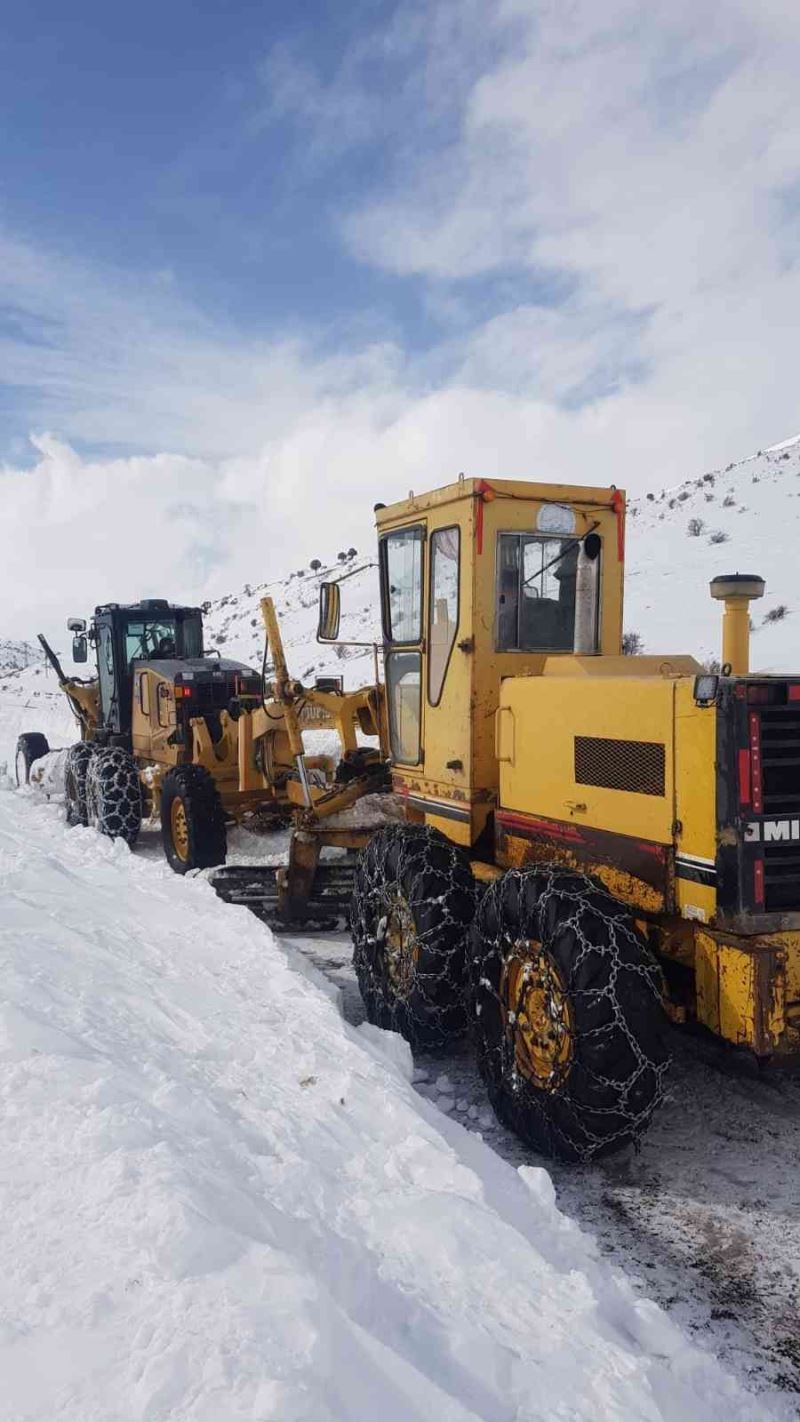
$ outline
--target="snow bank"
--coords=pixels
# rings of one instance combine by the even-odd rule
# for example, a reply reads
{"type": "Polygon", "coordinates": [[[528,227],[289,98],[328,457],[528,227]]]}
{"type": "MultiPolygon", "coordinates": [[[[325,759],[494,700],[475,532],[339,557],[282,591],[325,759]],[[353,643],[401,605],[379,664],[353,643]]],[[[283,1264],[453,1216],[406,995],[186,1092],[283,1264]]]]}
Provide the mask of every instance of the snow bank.
{"type": "Polygon", "coordinates": [[[15,750],[18,737],[25,732],[38,731],[45,734],[51,747],[58,748],[73,744],[80,736],[76,721],[63,694],[58,689],[54,677],[44,673],[41,667],[29,667],[0,676],[0,771],[5,764],[13,774],[15,750]]]}
{"type": "Polygon", "coordinates": [[[3,1271],[0,1281],[0,1371],[7,1422],[190,1419],[194,1422],[452,1419],[721,1419],[745,1422],[768,1413],[601,1259],[591,1241],[558,1212],[548,1174],[532,1166],[515,1171],[413,1091],[407,1054],[381,1032],[351,1030],[340,1016],[331,990],[294,971],[277,941],[245,910],[222,905],[202,879],[179,880],[163,865],[84,830],[65,831],[56,808],[6,788],[0,791],[2,1158],[3,1271]]]}

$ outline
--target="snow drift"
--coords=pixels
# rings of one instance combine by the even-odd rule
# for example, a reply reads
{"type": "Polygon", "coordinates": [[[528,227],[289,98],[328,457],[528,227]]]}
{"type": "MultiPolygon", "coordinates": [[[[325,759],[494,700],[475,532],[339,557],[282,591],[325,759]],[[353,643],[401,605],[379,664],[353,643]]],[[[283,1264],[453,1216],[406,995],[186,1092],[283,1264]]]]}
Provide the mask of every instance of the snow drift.
{"type": "Polygon", "coordinates": [[[202,879],[179,880],[159,860],[60,823],[60,811],[6,787],[0,793],[0,892],[2,896],[2,1209],[5,1243],[0,1302],[4,1418],[18,1422],[190,1419],[200,1422],[448,1419],[740,1419],[769,1415],[710,1358],[696,1349],[656,1306],[640,1299],[557,1207],[548,1174],[537,1168],[514,1170],[414,1091],[407,1048],[391,1035],[345,1024],[330,986],[299,971],[266,929],[244,910],[222,905],[202,879]]]}

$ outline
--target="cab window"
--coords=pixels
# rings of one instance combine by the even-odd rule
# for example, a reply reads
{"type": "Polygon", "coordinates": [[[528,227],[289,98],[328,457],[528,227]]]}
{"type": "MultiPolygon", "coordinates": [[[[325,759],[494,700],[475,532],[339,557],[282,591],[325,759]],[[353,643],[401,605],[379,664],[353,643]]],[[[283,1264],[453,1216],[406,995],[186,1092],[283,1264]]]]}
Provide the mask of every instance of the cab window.
{"type": "Polygon", "coordinates": [[[421,525],[397,530],[387,535],[381,542],[381,558],[383,618],[385,639],[390,643],[411,644],[420,642],[422,633],[423,531],[421,525]]]}
{"type": "Polygon", "coordinates": [[[457,632],[459,616],[459,568],[460,532],[458,526],[435,531],[431,537],[430,554],[430,582],[428,695],[431,705],[437,705],[441,698],[446,672],[457,632]]]}
{"type": "Polygon", "coordinates": [[[146,660],[171,659],[177,655],[176,628],[174,620],[159,620],[154,621],[146,620],[128,622],[126,629],[126,661],[129,666],[134,659],[146,660]]]}
{"type": "Polygon", "coordinates": [[[414,765],[419,764],[421,753],[421,653],[417,651],[391,651],[387,655],[385,664],[391,752],[393,761],[401,764],[414,765]]]}
{"type": "Polygon", "coordinates": [[[501,533],[498,538],[496,600],[496,649],[503,651],[571,651],[574,645],[575,608],[578,543],[575,538],[549,537],[515,533],[501,533]]]}

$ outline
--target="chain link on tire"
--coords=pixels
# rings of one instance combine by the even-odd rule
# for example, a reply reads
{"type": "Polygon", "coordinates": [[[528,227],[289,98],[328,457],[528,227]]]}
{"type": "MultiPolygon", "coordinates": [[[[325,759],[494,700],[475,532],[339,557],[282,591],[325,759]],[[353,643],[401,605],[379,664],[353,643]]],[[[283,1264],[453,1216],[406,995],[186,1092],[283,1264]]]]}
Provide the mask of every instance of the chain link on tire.
{"type": "Polygon", "coordinates": [[[86,794],[86,781],[89,763],[96,751],[95,745],[91,742],[80,742],[69,748],[66,756],[64,778],[65,808],[66,823],[71,826],[88,825],[88,816],[86,794]]]}
{"type": "Polygon", "coordinates": [[[437,831],[427,827],[392,824],[382,827],[371,839],[356,867],[351,912],[355,971],[369,1021],[400,1033],[416,1048],[439,1051],[464,1032],[468,1022],[468,937],[475,910],[475,885],[466,855],[437,831]]]}
{"type": "Polygon", "coordinates": [[[204,768],[197,765],[184,765],[172,769],[163,777],[161,799],[161,824],[163,849],[171,868],[177,873],[184,874],[193,869],[210,868],[225,863],[227,848],[227,836],[224,810],[213,776],[204,768]]]}
{"type": "Polygon", "coordinates": [[[669,1057],[666,1046],[660,970],[626,909],[590,877],[544,865],[528,871],[509,871],[483,894],[473,931],[473,1020],[479,1067],[498,1118],[540,1153],[585,1163],[639,1141],[662,1098],[669,1057]]]}
{"type": "Polygon", "coordinates": [[[121,747],[101,748],[90,758],[85,776],[87,824],[110,838],[121,838],[131,846],[135,843],[141,826],[142,814],[141,788],[137,766],[128,751],[121,747]]]}

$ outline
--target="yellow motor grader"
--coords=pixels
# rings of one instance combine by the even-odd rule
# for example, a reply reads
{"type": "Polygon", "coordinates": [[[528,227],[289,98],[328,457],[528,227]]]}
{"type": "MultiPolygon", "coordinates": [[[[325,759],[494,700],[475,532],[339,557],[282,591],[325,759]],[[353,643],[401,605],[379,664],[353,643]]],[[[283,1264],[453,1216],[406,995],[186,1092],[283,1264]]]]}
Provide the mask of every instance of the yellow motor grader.
{"type": "MultiPolygon", "coordinates": [[[[502,1120],[540,1150],[571,1159],[591,1159],[638,1140],[661,1098],[668,1059],[663,1018],[694,1022],[760,1062],[788,1062],[800,1050],[800,677],[749,674],[749,602],[765,591],[762,579],[738,574],[713,580],[710,592],[725,603],[722,671],[711,674],[689,655],[625,656],[621,651],[626,499],[618,489],[466,479],[377,511],[387,730],[392,791],[405,819],[362,834],[351,909],[355,968],[370,1021],[401,1031],[416,1046],[436,1049],[471,1024],[492,1103],[502,1120]]],[[[326,641],[338,636],[340,589],[322,585],[319,636],[326,641]]],[[[313,882],[314,826],[306,827],[302,849],[306,891],[313,882]]]]}
{"type": "MultiPolygon", "coordinates": [[[[159,817],[166,859],[177,873],[225,864],[227,823],[256,816],[269,823],[296,812],[299,833],[306,815],[318,824],[386,782],[380,692],[376,686],[346,695],[330,678],[309,689],[289,680],[273,603],[267,598],[261,603],[275,680],[267,687],[262,671],[204,653],[202,610],[152,599],[134,604],[97,606],[88,634],[85,619],[70,618],[75,662],[85,662],[90,641],[96,652],[97,675],[87,680],[67,676],[45,638],[39,637],[78,722],[82,739],[68,750],[63,774],[67,823],[89,825],[112,837],[135,843],[144,817],[159,817]],[[305,756],[301,729],[304,723],[337,732],[339,755],[305,756]],[[359,734],[378,739],[375,748],[359,744],[359,734]]],[[[17,781],[28,781],[33,767],[49,750],[45,736],[31,731],[20,737],[17,749],[17,781]]],[[[315,878],[323,918],[341,905],[340,870],[333,864],[315,878]]],[[[291,909],[273,874],[273,896],[285,913],[291,909]]],[[[347,830],[331,833],[328,843],[348,845],[347,830]]],[[[315,911],[306,893],[303,908],[315,911]]]]}

